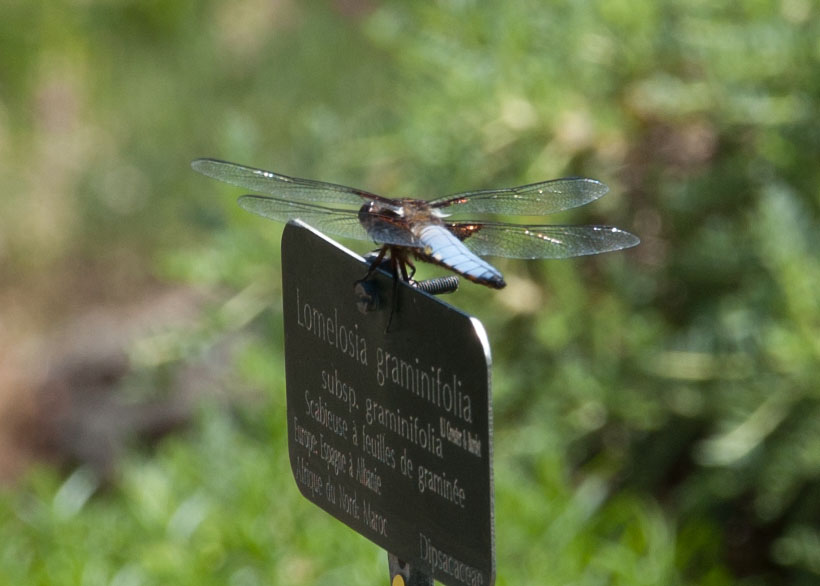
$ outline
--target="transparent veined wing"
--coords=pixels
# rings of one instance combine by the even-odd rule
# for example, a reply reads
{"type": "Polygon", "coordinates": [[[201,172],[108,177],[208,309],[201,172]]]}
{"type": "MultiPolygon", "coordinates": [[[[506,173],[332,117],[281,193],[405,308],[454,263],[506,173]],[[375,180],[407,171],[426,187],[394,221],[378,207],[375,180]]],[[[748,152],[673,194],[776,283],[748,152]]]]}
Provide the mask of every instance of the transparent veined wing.
{"type": "Polygon", "coordinates": [[[385,221],[376,223],[380,226],[378,232],[368,232],[360,223],[357,210],[328,208],[316,205],[272,197],[256,195],[245,195],[238,198],[238,203],[243,209],[269,219],[285,222],[295,219],[301,220],[323,233],[359,240],[370,240],[382,244],[417,247],[421,245],[411,232],[400,226],[393,223],[391,217],[384,217],[385,221]]]}
{"type": "Polygon", "coordinates": [[[480,213],[522,215],[547,215],[587,204],[599,198],[608,192],[608,187],[599,181],[586,178],[562,178],[510,188],[473,191],[448,196],[431,201],[430,205],[435,208],[446,209],[447,213],[480,213]]]}
{"type": "Polygon", "coordinates": [[[341,204],[359,206],[369,199],[384,199],[377,195],[355,188],[324,182],[297,178],[233,163],[207,158],[193,160],[191,165],[194,170],[202,174],[229,184],[276,196],[283,199],[292,199],[296,201],[330,204],[341,204]]]}
{"type": "Polygon", "coordinates": [[[557,259],[610,252],[636,246],[640,241],[637,236],[615,227],[598,225],[584,226],[545,225],[537,226],[527,226],[503,223],[464,222],[449,225],[451,230],[457,237],[462,238],[466,247],[478,255],[525,259],[557,259]]]}

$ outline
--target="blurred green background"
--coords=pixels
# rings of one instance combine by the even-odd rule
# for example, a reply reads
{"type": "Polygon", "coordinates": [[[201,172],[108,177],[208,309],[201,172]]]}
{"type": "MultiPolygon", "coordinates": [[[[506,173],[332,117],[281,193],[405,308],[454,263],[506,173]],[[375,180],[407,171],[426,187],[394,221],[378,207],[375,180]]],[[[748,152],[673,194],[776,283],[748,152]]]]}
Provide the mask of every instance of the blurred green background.
{"type": "Polygon", "coordinates": [[[245,213],[234,204],[239,191],[192,173],[190,159],[210,156],[397,196],[425,197],[581,174],[607,182],[612,192],[598,203],[555,217],[558,223],[608,223],[639,234],[643,244],[626,252],[566,261],[497,261],[510,286],[499,293],[468,284],[446,300],[482,319],[494,349],[497,584],[815,584],[820,582],[820,283],[820,7],[810,0],[763,0],[729,3],[684,0],[451,2],[240,0],[236,1],[4,0],[0,6],[0,572],[2,583],[103,585],[184,584],[383,584],[388,582],[385,553],[301,498],[290,475],[286,447],[278,243],[282,227],[245,213]]]}

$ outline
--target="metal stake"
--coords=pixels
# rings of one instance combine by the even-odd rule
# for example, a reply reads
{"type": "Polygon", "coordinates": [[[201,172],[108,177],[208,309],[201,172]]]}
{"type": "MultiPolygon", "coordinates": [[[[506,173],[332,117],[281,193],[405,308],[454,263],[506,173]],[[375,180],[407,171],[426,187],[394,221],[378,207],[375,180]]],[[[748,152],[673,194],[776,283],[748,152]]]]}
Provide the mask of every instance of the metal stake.
{"type": "Polygon", "coordinates": [[[433,586],[433,578],[415,569],[408,563],[402,561],[395,555],[388,552],[388,560],[390,575],[390,586],[433,586]]]}

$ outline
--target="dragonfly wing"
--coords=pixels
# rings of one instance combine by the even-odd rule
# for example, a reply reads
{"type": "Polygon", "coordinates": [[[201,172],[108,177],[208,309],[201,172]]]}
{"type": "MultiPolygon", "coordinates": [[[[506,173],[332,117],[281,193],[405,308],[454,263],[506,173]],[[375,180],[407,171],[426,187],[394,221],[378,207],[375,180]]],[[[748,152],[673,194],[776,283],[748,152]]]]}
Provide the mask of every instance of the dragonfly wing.
{"type": "Polygon", "coordinates": [[[285,222],[298,218],[321,232],[337,236],[360,240],[371,240],[381,244],[415,247],[421,246],[416,237],[409,231],[394,224],[392,218],[386,216],[382,222],[376,222],[377,228],[369,232],[360,223],[357,210],[327,208],[322,206],[292,201],[269,196],[245,195],[238,199],[238,203],[243,209],[269,219],[285,222]]]}
{"type": "Polygon", "coordinates": [[[447,196],[430,202],[432,208],[446,208],[452,205],[452,213],[481,213],[527,215],[545,215],[584,205],[603,196],[609,190],[606,185],[596,180],[585,178],[563,178],[511,188],[474,191],[447,196]]]}
{"type": "Polygon", "coordinates": [[[190,164],[194,170],[202,174],[229,184],[246,188],[286,199],[292,199],[297,201],[330,204],[343,204],[361,206],[366,200],[383,199],[380,196],[358,189],[335,184],[286,176],[272,172],[214,159],[204,158],[195,160],[190,164]]]}
{"type": "Polygon", "coordinates": [[[640,241],[638,237],[621,229],[609,226],[568,226],[556,225],[528,226],[500,223],[450,223],[450,229],[470,250],[479,255],[526,259],[556,259],[595,254],[629,248],[637,245],[640,241]]]}
{"type": "Polygon", "coordinates": [[[238,199],[238,204],[246,210],[266,218],[284,222],[299,219],[322,232],[338,236],[361,240],[370,240],[371,238],[360,224],[355,210],[339,209],[334,209],[266,196],[250,195],[244,195],[238,199]]]}

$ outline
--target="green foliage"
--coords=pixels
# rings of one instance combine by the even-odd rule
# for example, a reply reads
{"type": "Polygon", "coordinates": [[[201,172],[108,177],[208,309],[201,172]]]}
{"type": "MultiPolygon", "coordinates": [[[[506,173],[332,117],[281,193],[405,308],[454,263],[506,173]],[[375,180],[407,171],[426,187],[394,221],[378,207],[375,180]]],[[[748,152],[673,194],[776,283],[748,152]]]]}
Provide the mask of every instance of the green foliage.
{"type": "Polygon", "coordinates": [[[0,575],[6,583],[45,584],[219,584],[326,583],[330,580],[360,581],[362,574],[375,574],[383,562],[363,538],[356,538],[315,508],[305,506],[291,478],[287,454],[285,421],[268,406],[253,420],[237,421],[217,412],[205,412],[195,441],[185,436],[164,442],[156,454],[131,456],[122,465],[116,487],[89,499],[96,487],[93,475],[81,468],[62,481],[46,470],[34,477],[29,484],[2,502],[4,540],[0,550],[0,575]]]}
{"type": "MultiPolygon", "coordinates": [[[[359,583],[387,579],[384,554],[301,499],[290,477],[286,454],[279,308],[260,310],[278,292],[278,227],[245,214],[233,204],[237,191],[194,176],[187,164],[196,156],[213,156],[397,196],[431,196],[474,188],[519,184],[564,175],[585,175],[606,181],[612,192],[598,203],[555,218],[559,223],[609,223],[634,231],[644,240],[637,250],[595,258],[544,263],[498,262],[510,286],[498,293],[467,286],[448,300],[483,319],[494,348],[498,583],[659,584],[814,583],[820,573],[820,384],[820,229],[820,125],[820,13],[806,0],[731,3],[650,1],[380,3],[148,2],[67,3],[12,0],[0,21],[0,190],[0,269],[17,270],[23,284],[66,263],[91,262],[206,288],[241,291],[187,342],[190,349],[217,342],[246,326],[255,336],[236,364],[244,383],[265,393],[237,419],[213,407],[191,433],[163,442],[155,453],[130,452],[113,487],[102,491],[84,467],[64,478],[43,469],[0,499],[0,575],[12,584],[359,583]]],[[[120,269],[114,288],[131,286],[120,269]]]]}

